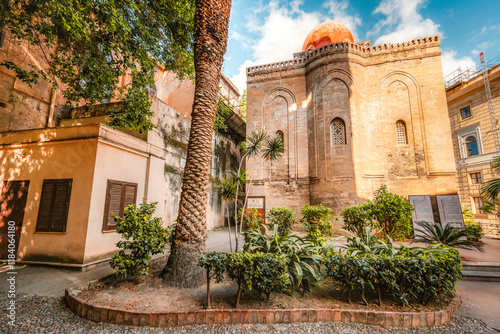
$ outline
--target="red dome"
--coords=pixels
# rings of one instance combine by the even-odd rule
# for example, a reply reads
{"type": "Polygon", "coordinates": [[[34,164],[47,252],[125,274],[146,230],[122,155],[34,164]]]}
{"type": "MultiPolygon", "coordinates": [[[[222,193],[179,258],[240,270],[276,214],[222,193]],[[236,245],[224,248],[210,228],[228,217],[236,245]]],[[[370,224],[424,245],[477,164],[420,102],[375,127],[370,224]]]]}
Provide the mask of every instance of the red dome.
{"type": "Polygon", "coordinates": [[[334,43],[347,42],[354,43],[353,37],[349,29],[344,24],[334,21],[329,21],[321,24],[312,29],[307,36],[305,40],[302,48],[302,52],[317,49],[323,46],[334,43]]]}

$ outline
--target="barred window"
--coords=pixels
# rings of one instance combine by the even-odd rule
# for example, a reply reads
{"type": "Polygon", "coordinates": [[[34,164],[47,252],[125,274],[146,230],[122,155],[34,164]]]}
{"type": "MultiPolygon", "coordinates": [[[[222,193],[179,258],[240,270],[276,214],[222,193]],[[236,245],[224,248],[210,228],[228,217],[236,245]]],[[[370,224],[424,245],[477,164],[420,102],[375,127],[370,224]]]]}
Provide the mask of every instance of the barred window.
{"type": "Polygon", "coordinates": [[[332,146],[341,145],[345,145],[346,143],[346,136],[345,125],[344,121],[340,118],[336,118],[331,122],[330,126],[331,136],[331,144],[332,146]]]}
{"type": "Polygon", "coordinates": [[[397,145],[406,145],[407,143],[406,127],[404,122],[400,120],[401,121],[396,122],[396,129],[397,145]]]}
{"type": "Polygon", "coordinates": [[[276,132],[276,136],[278,136],[283,144],[284,146],[284,135],[282,131],[280,130],[279,130],[276,132]]]}

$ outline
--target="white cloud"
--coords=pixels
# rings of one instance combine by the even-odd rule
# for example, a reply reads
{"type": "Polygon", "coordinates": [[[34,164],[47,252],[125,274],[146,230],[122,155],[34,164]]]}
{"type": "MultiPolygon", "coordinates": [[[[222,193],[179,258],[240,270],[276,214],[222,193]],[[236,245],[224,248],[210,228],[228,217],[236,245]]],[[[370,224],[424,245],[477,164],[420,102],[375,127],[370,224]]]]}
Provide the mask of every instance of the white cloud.
{"type": "Polygon", "coordinates": [[[474,68],[476,67],[476,63],[474,61],[471,57],[461,57],[457,56],[457,52],[455,50],[451,50],[445,49],[447,50],[443,50],[441,58],[442,62],[443,71],[443,75],[446,81],[446,76],[455,71],[459,68],[463,70],[463,69],[474,68]]]}
{"type": "MultiPolygon", "coordinates": [[[[259,37],[253,41],[247,41],[246,45],[251,52],[251,59],[245,61],[239,68],[239,73],[230,78],[241,92],[246,88],[246,67],[292,59],[293,53],[301,51],[303,42],[310,30],[322,22],[330,20],[335,20],[347,25],[357,41],[356,28],[362,24],[358,16],[347,14],[349,0],[328,0],[323,4],[328,13],[316,12],[307,13],[299,8],[304,1],[296,0],[284,4],[277,0],[273,0],[266,6],[257,8],[248,16],[246,28],[259,37]]],[[[238,40],[242,38],[239,34],[230,32],[230,37],[238,40]]]]}
{"type": "Polygon", "coordinates": [[[376,35],[383,31],[387,32],[376,40],[375,44],[393,43],[409,41],[416,38],[437,35],[442,33],[439,30],[439,25],[429,19],[424,19],[418,10],[425,4],[426,0],[382,0],[378,7],[375,9],[374,14],[382,14],[387,17],[375,25],[371,33],[372,35],[376,35]]]}

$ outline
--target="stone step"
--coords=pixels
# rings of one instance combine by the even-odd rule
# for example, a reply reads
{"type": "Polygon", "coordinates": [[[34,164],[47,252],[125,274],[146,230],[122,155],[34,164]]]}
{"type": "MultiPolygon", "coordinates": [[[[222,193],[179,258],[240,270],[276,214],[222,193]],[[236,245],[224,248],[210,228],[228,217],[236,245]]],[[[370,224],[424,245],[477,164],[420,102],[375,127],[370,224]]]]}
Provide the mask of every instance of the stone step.
{"type": "Polygon", "coordinates": [[[467,281],[485,281],[496,282],[500,282],[500,272],[482,271],[462,271],[462,280],[467,281]]]}
{"type": "Polygon", "coordinates": [[[467,271],[493,272],[500,273],[500,263],[496,262],[462,262],[462,272],[467,271]]]}

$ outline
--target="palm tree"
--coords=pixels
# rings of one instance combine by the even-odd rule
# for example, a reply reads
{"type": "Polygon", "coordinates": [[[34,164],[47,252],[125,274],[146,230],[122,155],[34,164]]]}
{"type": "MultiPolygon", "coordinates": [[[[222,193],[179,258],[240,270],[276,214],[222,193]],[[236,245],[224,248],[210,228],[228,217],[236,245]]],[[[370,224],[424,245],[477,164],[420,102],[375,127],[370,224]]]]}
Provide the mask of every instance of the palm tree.
{"type": "Polygon", "coordinates": [[[270,138],[266,138],[266,142],[264,146],[261,150],[262,154],[261,155],[262,160],[261,161],[252,173],[251,177],[248,183],[248,188],[247,186],[244,204],[242,210],[240,225],[240,233],[242,232],[243,220],[248,198],[254,175],[259,168],[264,162],[269,161],[271,162],[277,160],[282,155],[284,151],[284,147],[283,142],[280,136],[276,135],[275,137],[270,138]]]}
{"type": "MultiPolygon", "coordinates": [[[[481,193],[483,197],[486,201],[493,202],[498,196],[500,192],[500,178],[496,178],[486,182],[481,188],[481,193]]],[[[491,167],[493,171],[496,175],[500,175],[500,155],[492,159],[491,163],[491,167]]]]}
{"type": "Polygon", "coordinates": [[[421,242],[429,244],[433,244],[435,243],[445,245],[454,248],[470,249],[475,248],[483,252],[483,244],[470,241],[467,238],[468,234],[464,228],[459,228],[453,227],[448,224],[443,228],[441,224],[435,223],[431,223],[419,220],[417,230],[419,236],[414,239],[413,242],[421,242]]]}
{"type": "MultiPolygon", "coordinates": [[[[219,193],[220,197],[224,202],[227,215],[228,224],[229,240],[230,250],[232,253],[232,241],[230,221],[229,214],[229,210],[228,203],[235,200],[236,194],[236,183],[230,179],[223,177],[219,186],[219,193]]],[[[236,237],[237,239],[237,234],[236,237]]]]}
{"type": "Polygon", "coordinates": [[[194,21],[194,53],[195,75],[195,93],[192,114],[192,119],[182,186],[175,236],[172,242],[171,253],[163,273],[164,280],[167,284],[184,288],[192,288],[204,284],[204,269],[198,266],[198,256],[205,248],[205,242],[207,234],[206,216],[208,197],[209,171],[211,155],[211,143],[216,113],[218,89],[223,58],[227,45],[228,24],[231,7],[231,0],[196,0],[196,5],[194,21]]]}

